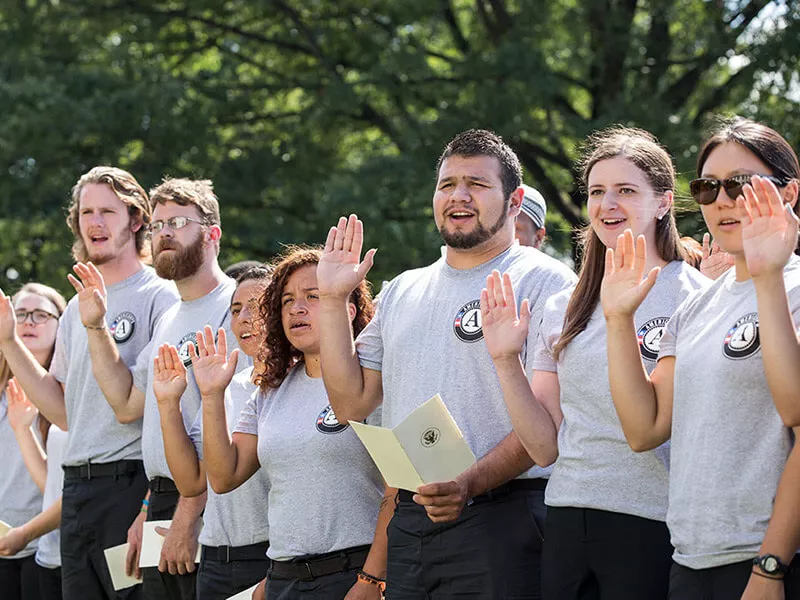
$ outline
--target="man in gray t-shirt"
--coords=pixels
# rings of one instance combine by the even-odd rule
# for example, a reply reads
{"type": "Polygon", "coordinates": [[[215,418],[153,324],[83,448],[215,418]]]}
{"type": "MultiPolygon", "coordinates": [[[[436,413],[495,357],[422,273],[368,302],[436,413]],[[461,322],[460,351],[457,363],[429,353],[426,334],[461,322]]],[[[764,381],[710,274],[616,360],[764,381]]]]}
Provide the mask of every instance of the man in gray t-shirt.
{"type": "MultiPolygon", "coordinates": [[[[140,350],[149,342],[156,321],[178,297],[174,285],[157,277],[153,270],[142,263],[149,253],[146,247],[146,229],[152,214],[147,194],[130,173],[113,167],[96,167],[82,176],[74,187],[67,221],[75,237],[73,253],[78,263],[74,269],[79,278],[70,277],[78,293],[69,303],[60,321],[50,373],[46,373],[16,339],[2,339],[0,347],[29,398],[50,421],[69,433],[64,458],[64,478],[61,538],[63,593],[64,599],[97,600],[139,598],[140,586],[115,592],[105,562],[104,549],[130,541],[129,564],[131,571],[138,555],[143,518],[137,518],[147,488],[141,458],[141,420],[121,418],[106,401],[98,384],[100,379],[91,349],[95,342],[102,339],[110,357],[125,369],[133,365],[140,350]]],[[[0,322],[9,318],[0,311],[0,322]]]]}
{"type": "Polygon", "coordinates": [[[520,298],[528,298],[534,315],[529,340],[532,344],[545,300],[574,281],[572,271],[538,251],[514,245],[514,221],[522,203],[521,170],[516,154],[496,135],[488,131],[471,130],[458,135],[446,147],[440,159],[433,208],[435,222],[446,245],[443,255],[434,265],[403,273],[383,289],[377,314],[353,345],[350,335],[347,303],[350,293],[371,267],[374,249],[359,264],[363,231],[354,214],[330,231],[319,269],[322,372],[333,409],[341,421],[362,420],[382,402],[384,424],[393,426],[435,393],[440,393],[479,461],[454,481],[427,484],[413,491],[400,490],[397,510],[388,530],[387,584],[395,598],[416,598],[443,595],[476,598],[539,598],[539,568],[545,479],[513,435],[497,377],[483,339],[479,301],[487,276],[496,269],[510,274],[520,298]]]}

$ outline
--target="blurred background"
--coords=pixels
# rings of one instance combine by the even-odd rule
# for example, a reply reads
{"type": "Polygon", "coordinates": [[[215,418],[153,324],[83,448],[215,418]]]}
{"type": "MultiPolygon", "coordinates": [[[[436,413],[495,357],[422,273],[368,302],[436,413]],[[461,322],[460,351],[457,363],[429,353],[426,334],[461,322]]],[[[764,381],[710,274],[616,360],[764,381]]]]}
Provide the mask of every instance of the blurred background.
{"type": "Polygon", "coordinates": [[[465,128],[480,127],[498,131],[520,155],[527,183],[541,190],[548,203],[546,250],[569,261],[573,254],[573,228],[581,223],[585,205],[574,166],[581,140],[593,130],[617,122],[653,131],[671,151],[680,174],[681,232],[700,239],[703,221],[687,199],[697,148],[713,115],[738,113],[767,123],[800,148],[800,3],[792,0],[354,0],[3,0],[0,6],[0,287],[11,292],[28,280],[38,280],[68,292],[71,236],[63,220],[70,189],[81,173],[98,164],[113,164],[131,171],[148,190],[168,175],[212,179],[221,204],[223,223],[222,266],[244,259],[268,259],[287,243],[319,243],[339,215],[356,211],[365,223],[366,245],[380,247],[371,277],[375,282],[437,258],[440,244],[431,214],[435,161],[448,139],[465,128]]]}

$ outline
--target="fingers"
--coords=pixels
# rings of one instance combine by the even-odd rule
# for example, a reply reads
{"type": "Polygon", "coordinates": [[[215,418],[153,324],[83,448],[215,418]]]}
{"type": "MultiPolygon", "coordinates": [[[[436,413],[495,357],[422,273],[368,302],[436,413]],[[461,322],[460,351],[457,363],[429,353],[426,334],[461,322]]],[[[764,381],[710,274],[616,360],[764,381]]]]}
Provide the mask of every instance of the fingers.
{"type": "Polygon", "coordinates": [[[529,326],[531,318],[530,302],[528,298],[524,298],[522,302],[520,307],[519,318],[521,326],[527,329],[529,326]]]}
{"type": "Polygon", "coordinates": [[[334,250],[335,240],[337,232],[337,227],[333,226],[329,230],[325,243],[324,250],[325,253],[329,253],[334,250]]]}
{"type": "Polygon", "coordinates": [[[13,403],[20,402],[20,390],[16,380],[12,378],[8,381],[7,385],[9,400],[13,403]]]}
{"type": "Polygon", "coordinates": [[[624,249],[624,234],[618,235],[616,247],[613,254],[614,262],[614,271],[621,269],[624,263],[624,257],[623,259],[624,249]]]}
{"type": "Polygon", "coordinates": [[[344,242],[346,233],[347,223],[347,219],[344,217],[340,217],[337,226],[336,236],[334,242],[334,251],[339,251],[343,250],[344,246],[344,242]]]}
{"type": "Polygon", "coordinates": [[[705,260],[709,258],[711,250],[710,245],[710,234],[707,232],[703,234],[702,243],[702,259],[705,260]]]}
{"type": "MultiPolygon", "coordinates": [[[[345,236],[343,244],[343,250],[350,253],[353,248],[356,231],[361,224],[358,220],[355,214],[351,214],[348,219],[345,231],[345,236]]],[[[363,241],[363,229],[359,239],[363,241]]],[[[360,246],[358,251],[360,255],[360,246]]]]}
{"type": "Polygon", "coordinates": [[[634,263],[633,264],[635,272],[641,277],[644,272],[646,261],[646,240],[644,235],[639,235],[636,240],[635,249],[635,253],[633,259],[634,263]]]}
{"type": "Polygon", "coordinates": [[[505,308],[506,304],[503,292],[502,282],[501,277],[499,271],[495,270],[492,273],[492,285],[491,290],[494,295],[494,301],[497,307],[501,308],[505,308]]]}
{"type": "MultiPolygon", "coordinates": [[[[206,325],[203,329],[203,337],[205,346],[205,350],[208,355],[215,354],[217,351],[214,338],[214,333],[210,325],[206,325]]],[[[202,357],[202,350],[201,355],[202,357]]]]}
{"type": "Polygon", "coordinates": [[[621,268],[625,268],[630,269],[634,267],[635,259],[635,242],[632,230],[628,229],[624,231],[623,248],[623,255],[621,268]]]}
{"type": "Polygon", "coordinates": [[[75,277],[71,274],[67,274],[67,278],[70,283],[73,287],[77,293],[80,293],[84,288],[83,284],[75,277]]]}
{"type": "Polygon", "coordinates": [[[761,216],[758,200],[755,196],[751,187],[748,185],[744,187],[744,194],[736,199],[736,205],[740,216],[745,225],[753,223],[754,219],[761,216]]]}
{"type": "Polygon", "coordinates": [[[99,270],[92,262],[88,262],[86,265],[88,272],[90,273],[93,285],[105,295],[106,291],[103,277],[99,270]]]}
{"type": "Polygon", "coordinates": [[[481,292],[479,303],[480,303],[480,309],[482,314],[482,318],[485,322],[487,316],[490,311],[488,290],[484,287],[481,292]]]}
{"type": "Polygon", "coordinates": [[[227,358],[227,343],[225,330],[223,328],[219,328],[217,334],[217,353],[223,357],[227,358]]]}
{"type": "Polygon", "coordinates": [[[607,247],[605,258],[605,264],[604,277],[610,276],[615,270],[615,253],[613,249],[607,247]]]}
{"type": "Polygon", "coordinates": [[[172,364],[172,368],[180,373],[185,377],[186,369],[176,347],[172,345],[169,345],[169,358],[172,364]]]}
{"type": "Polygon", "coordinates": [[[137,545],[129,544],[125,562],[125,569],[126,575],[130,576],[132,575],[138,577],[138,558],[139,550],[137,545]]]}
{"type": "Polygon", "coordinates": [[[513,284],[509,273],[505,273],[502,277],[501,285],[502,289],[502,293],[504,300],[504,305],[513,310],[514,316],[517,316],[516,301],[513,284]]]}

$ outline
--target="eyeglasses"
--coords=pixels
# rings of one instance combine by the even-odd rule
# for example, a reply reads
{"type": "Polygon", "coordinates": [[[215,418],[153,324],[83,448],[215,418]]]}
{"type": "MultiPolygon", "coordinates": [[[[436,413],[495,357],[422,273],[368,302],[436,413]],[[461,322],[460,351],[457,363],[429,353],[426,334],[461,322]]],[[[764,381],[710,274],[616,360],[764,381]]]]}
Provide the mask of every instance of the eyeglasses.
{"type": "MultiPolygon", "coordinates": [[[[710,178],[698,178],[690,182],[690,193],[698,204],[707,205],[716,201],[720,188],[724,188],[727,194],[730,198],[735,199],[742,194],[743,186],[750,183],[753,174],[740,174],[721,180],[710,178]]],[[[778,187],[783,187],[787,185],[790,180],[784,178],[767,175],[759,175],[759,177],[770,181],[778,187]]]]}
{"type": "Polygon", "coordinates": [[[46,322],[51,318],[58,319],[58,316],[43,310],[35,309],[30,311],[20,310],[15,312],[15,316],[17,324],[22,324],[27,320],[29,316],[33,324],[42,324],[46,322]]]}
{"type": "Polygon", "coordinates": [[[205,221],[183,216],[177,216],[164,220],[159,220],[151,222],[147,229],[149,233],[158,233],[166,226],[173,230],[179,230],[186,226],[190,222],[199,223],[197,224],[206,225],[205,221]]]}

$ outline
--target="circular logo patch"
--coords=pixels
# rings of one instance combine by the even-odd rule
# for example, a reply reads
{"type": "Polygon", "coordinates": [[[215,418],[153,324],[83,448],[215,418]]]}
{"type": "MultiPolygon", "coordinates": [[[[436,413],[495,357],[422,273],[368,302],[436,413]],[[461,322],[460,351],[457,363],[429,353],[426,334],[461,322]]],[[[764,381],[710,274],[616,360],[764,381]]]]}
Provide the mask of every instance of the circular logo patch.
{"type": "Polygon", "coordinates": [[[316,420],[316,427],[319,432],[326,434],[335,434],[345,430],[350,426],[347,423],[343,424],[339,423],[331,406],[327,405],[319,415],[316,420]]]}
{"type": "Polygon", "coordinates": [[[424,431],[420,439],[422,446],[428,448],[434,446],[439,440],[441,435],[439,429],[435,427],[430,427],[424,431]]]}
{"type": "Polygon", "coordinates": [[[480,300],[474,300],[464,305],[458,312],[454,321],[454,332],[459,339],[465,342],[476,342],[483,338],[482,327],[482,320],[480,310],[480,300]]]}
{"type": "Polygon", "coordinates": [[[189,332],[182,337],[177,346],[178,353],[184,365],[187,369],[191,367],[191,357],[189,353],[189,347],[194,346],[197,351],[196,342],[196,332],[189,332]]]}
{"type": "Polygon", "coordinates": [[[112,336],[117,343],[122,343],[130,339],[135,329],[136,317],[130,312],[122,312],[113,319],[109,329],[112,336]]]}
{"type": "Polygon", "coordinates": [[[728,332],[725,338],[723,346],[723,352],[728,358],[735,359],[744,359],[749,357],[756,353],[760,348],[760,344],[758,324],[758,313],[750,313],[738,319],[728,332]]]}
{"type": "Polygon", "coordinates": [[[650,320],[640,327],[637,333],[641,356],[645,359],[653,360],[657,360],[660,347],[660,341],[669,318],[665,317],[659,317],[650,320]]]}

